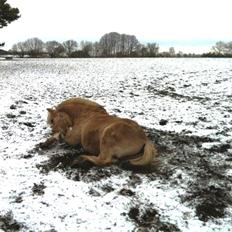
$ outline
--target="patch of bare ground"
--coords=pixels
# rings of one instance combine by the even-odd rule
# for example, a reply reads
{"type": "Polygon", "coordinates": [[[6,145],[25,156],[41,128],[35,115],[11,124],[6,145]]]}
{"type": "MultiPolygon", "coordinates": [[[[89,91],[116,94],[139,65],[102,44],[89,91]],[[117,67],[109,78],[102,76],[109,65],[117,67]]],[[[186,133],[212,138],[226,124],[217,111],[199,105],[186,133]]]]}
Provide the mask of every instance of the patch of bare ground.
{"type": "Polygon", "coordinates": [[[5,215],[0,215],[0,229],[4,230],[2,231],[11,232],[15,232],[20,231],[20,230],[23,226],[15,220],[13,215],[12,212],[10,212],[5,215]]]}

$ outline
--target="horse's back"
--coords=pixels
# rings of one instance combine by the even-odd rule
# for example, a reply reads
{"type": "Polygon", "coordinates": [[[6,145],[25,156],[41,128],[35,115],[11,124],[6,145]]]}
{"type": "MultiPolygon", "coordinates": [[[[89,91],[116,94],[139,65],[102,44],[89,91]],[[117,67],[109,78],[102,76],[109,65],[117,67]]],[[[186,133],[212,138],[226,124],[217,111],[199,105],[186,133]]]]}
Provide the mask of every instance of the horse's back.
{"type": "Polygon", "coordinates": [[[93,154],[98,154],[103,147],[107,147],[110,149],[123,150],[126,151],[119,154],[127,154],[128,149],[130,151],[132,147],[138,149],[144,144],[146,140],[146,136],[144,132],[140,126],[135,122],[131,120],[108,115],[95,115],[90,118],[86,121],[85,121],[81,127],[81,131],[82,131],[81,135],[82,139],[81,143],[85,150],[93,154]],[[127,148],[130,147],[130,149],[127,148]]]}
{"type": "MultiPolygon", "coordinates": [[[[83,125],[82,130],[84,134],[92,134],[92,131],[98,132],[97,134],[99,137],[108,136],[114,136],[121,137],[126,139],[130,139],[134,137],[138,137],[145,140],[146,136],[142,129],[136,122],[129,119],[120,118],[115,116],[105,115],[95,115],[85,122],[85,125],[83,125]]],[[[96,132],[95,135],[96,136],[96,132]]]]}

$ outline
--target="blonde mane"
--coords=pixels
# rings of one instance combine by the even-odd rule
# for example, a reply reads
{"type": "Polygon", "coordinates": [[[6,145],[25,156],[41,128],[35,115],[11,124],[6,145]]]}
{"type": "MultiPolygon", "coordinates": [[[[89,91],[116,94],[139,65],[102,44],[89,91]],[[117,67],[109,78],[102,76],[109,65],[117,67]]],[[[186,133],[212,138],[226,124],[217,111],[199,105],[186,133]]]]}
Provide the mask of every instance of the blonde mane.
{"type": "Polygon", "coordinates": [[[58,110],[64,106],[71,104],[82,104],[88,106],[102,107],[104,106],[101,106],[101,105],[97,103],[87,99],[77,98],[73,98],[66,100],[59,104],[56,108],[58,110]]]}
{"type": "Polygon", "coordinates": [[[73,98],[66,100],[61,103],[55,107],[55,110],[58,112],[64,112],[68,114],[71,118],[72,121],[76,119],[77,118],[83,117],[87,117],[88,116],[90,112],[95,112],[99,113],[108,114],[104,108],[104,107],[97,103],[87,99],[76,98],[73,98]]]}

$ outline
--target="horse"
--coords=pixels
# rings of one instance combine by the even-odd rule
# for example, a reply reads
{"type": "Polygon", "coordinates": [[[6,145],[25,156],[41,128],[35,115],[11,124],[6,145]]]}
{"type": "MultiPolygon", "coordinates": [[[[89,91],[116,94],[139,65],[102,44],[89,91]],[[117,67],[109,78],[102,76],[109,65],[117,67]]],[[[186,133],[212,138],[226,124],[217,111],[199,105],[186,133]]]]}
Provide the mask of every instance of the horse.
{"type": "Polygon", "coordinates": [[[156,146],[148,139],[145,133],[139,124],[132,120],[111,115],[108,114],[104,107],[90,100],[81,98],[72,98],[62,102],[55,107],[47,109],[48,113],[47,121],[52,130],[52,135],[45,143],[49,144],[60,138],[70,145],[81,145],[87,154],[79,156],[82,161],[87,161],[97,166],[105,166],[113,164],[126,158],[131,165],[136,166],[145,166],[150,165],[157,154],[156,146]]]}

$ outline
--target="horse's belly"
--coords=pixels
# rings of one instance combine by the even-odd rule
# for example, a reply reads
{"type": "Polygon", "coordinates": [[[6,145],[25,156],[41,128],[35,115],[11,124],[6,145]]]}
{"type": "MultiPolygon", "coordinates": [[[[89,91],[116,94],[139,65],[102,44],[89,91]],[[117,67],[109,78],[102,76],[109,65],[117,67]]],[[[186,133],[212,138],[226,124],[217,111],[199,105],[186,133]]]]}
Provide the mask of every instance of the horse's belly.
{"type": "Polygon", "coordinates": [[[94,154],[98,155],[100,152],[100,146],[99,131],[97,130],[91,130],[89,131],[84,133],[83,137],[82,138],[82,145],[85,151],[91,153],[89,154],[94,154]]]}

